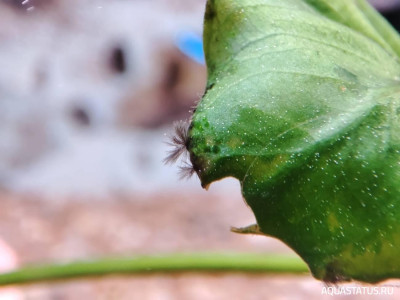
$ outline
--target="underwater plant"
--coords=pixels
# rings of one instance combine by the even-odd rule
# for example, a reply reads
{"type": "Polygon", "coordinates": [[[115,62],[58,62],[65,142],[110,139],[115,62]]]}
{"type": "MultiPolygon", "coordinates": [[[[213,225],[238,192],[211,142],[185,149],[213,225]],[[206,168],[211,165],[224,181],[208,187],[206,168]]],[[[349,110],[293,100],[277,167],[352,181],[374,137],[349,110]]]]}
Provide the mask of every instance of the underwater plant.
{"type": "Polygon", "coordinates": [[[233,229],[237,232],[259,234],[278,238],[297,252],[308,265],[315,278],[329,282],[354,280],[373,282],[400,276],[400,39],[396,31],[364,0],[207,0],[204,27],[204,46],[208,75],[207,88],[188,125],[179,124],[173,141],[175,148],[166,160],[175,162],[184,151],[189,153],[190,163],[183,166],[184,175],[197,174],[204,188],[215,181],[231,175],[240,181],[243,197],[254,213],[257,223],[248,227],[233,229]]]}

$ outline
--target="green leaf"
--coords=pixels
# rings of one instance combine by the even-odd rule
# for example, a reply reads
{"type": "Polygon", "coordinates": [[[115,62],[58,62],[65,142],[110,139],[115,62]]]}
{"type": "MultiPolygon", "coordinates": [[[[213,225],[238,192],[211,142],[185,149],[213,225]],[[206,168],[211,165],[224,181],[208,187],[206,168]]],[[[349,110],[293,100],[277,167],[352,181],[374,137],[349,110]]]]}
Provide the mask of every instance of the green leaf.
{"type": "Polygon", "coordinates": [[[373,282],[400,276],[400,84],[400,39],[391,27],[364,0],[239,0],[208,0],[205,17],[204,38],[208,75],[207,89],[193,116],[186,145],[190,153],[190,159],[204,187],[221,178],[232,176],[240,181],[244,198],[255,214],[257,225],[235,231],[258,233],[278,238],[295,250],[305,261],[316,278],[331,282],[343,281],[352,279],[373,282]]]}

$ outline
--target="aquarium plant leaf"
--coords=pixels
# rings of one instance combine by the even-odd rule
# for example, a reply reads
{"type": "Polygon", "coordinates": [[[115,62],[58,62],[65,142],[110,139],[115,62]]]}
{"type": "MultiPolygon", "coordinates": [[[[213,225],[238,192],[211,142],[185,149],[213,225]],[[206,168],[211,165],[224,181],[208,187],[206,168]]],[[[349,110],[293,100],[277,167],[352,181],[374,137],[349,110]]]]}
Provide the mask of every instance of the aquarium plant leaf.
{"type": "Polygon", "coordinates": [[[400,85],[399,38],[392,28],[364,0],[208,0],[205,16],[204,33],[204,46],[208,71],[208,80],[206,92],[194,112],[186,139],[183,143],[189,152],[191,162],[204,187],[217,180],[230,176],[237,178],[241,184],[243,197],[255,214],[257,224],[234,231],[262,234],[280,239],[297,252],[305,261],[316,278],[329,282],[336,282],[354,279],[369,282],[375,282],[393,277],[400,277],[400,85]]]}

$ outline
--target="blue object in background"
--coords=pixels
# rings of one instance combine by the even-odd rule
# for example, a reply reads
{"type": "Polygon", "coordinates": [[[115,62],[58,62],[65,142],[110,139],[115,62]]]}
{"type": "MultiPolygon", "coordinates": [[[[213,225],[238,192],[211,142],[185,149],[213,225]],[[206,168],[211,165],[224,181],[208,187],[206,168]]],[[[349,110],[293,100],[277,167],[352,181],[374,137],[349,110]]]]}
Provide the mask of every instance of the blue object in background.
{"type": "Polygon", "coordinates": [[[181,32],[177,37],[175,43],[179,50],[189,57],[195,61],[200,64],[205,64],[205,60],[203,48],[203,44],[201,36],[198,35],[192,32],[181,32]]]}

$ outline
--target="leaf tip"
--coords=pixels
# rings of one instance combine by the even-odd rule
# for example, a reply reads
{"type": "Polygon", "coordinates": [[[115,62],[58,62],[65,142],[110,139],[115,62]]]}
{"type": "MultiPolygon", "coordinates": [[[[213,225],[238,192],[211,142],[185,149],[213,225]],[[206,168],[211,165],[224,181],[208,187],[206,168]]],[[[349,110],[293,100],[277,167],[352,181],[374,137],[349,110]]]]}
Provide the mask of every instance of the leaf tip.
{"type": "MultiPolygon", "coordinates": [[[[170,136],[170,140],[166,143],[172,147],[172,148],[168,153],[167,157],[162,161],[166,164],[172,164],[177,162],[179,158],[183,155],[187,158],[188,151],[189,137],[189,122],[185,121],[181,121],[174,124],[175,130],[174,135],[170,136]]],[[[182,165],[179,168],[179,175],[180,179],[189,179],[196,171],[192,164],[188,161],[184,161],[182,165]]]]}
{"type": "Polygon", "coordinates": [[[168,153],[167,157],[162,161],[166,164],[172,164],[176,162],[183,154],[187,153],[187,147],[189,139],[188,134],[188,130],[189,126],[187,122],[183,121],[181,121],[174,124],[175,130],[174,128],[175,133],[171,136],[170,135],[170,139],[171,140],[166,143],[172,147],[172,148],[168,153]]]}

